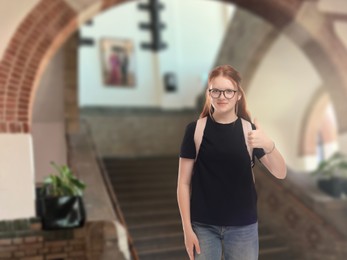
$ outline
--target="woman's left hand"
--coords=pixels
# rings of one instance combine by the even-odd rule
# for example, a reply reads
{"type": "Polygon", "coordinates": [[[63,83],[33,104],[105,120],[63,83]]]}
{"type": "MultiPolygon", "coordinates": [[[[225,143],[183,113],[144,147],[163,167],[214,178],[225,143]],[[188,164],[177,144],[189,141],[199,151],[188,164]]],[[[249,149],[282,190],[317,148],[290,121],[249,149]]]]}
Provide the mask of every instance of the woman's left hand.
{"type": "Polygon", "coordinates": [[[256,130],[253,130],[248,133],[248,139],[247,137],[249,147],[254,148],[262,148],[266,151],[264,152],[267,153],[271,151],[273,149],[274,143],[265,133],[260,126],[257,120],[255,118],[254,121],[254,125],[256,126],[256,130]]]}

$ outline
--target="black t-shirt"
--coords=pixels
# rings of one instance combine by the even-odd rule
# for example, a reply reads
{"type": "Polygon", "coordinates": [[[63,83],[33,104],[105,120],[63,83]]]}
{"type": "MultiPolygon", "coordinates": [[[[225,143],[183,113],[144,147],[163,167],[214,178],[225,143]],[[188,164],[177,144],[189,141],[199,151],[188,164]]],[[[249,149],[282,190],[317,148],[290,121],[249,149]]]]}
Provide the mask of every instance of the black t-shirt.
{"type": "MultiPolygon", "coordinates": [[[[222,124],[214,121],[208,116],[198,155],[194,165],[191,183],[192,187],[191,199],[190,203],[191,207],[191,221],[213,225],[226,226],[239,226],[252,224],[257,221],[257,196],[252,174],[251,161],[245,141],[242,125],[241,118],[229,124],[222,124]]],[[[184,158],[195,159],[196,155],[194,139],[194,134],[196,126],[196,121],[191,123],[187,126],[184,138],[181,146],[180,157],[184,158]]],[[[259,159],[265,154],[263,149],[259,148],[254,148],[252,154],[259,159]]],[[[253,123],[251,128],[255,129],[253,123]]]]}

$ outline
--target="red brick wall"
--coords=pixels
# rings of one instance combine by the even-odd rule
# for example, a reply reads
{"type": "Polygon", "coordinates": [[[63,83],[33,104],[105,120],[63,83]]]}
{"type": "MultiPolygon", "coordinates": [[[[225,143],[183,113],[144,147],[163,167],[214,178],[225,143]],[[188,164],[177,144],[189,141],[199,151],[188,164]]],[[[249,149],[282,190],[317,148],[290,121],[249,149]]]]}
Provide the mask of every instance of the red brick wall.
{"type": "Polygon", "coordinates": [[[38,219],[21,219],[23,220],[7,221],[0,222],[0,259],[5,260],[13,260],[17,259],[28,260],[59,259],[70,260],[87,259],[87,241],[86,237],[88,225],[82,228],[68,230],[46,231],[41,231],[41,225],[38,219]]]}
{"type": "Polygon", "coordinates": [[[34,93],[34,89],[40,74],[48,61],[57,48],[55,46],[59,42],[77,27],[75,20],[76,14],[63,0],[47,1],[41,0],[20,24],[17,30],[14,34],[0,62],[0,132],[21,133],[26,133],[30,131],[30,111],[34,93]]]}
{"type": "Polygon", "coordinates": [[[109,221],[88,221],[85,226],[77,229],[55,230],[45,231],[41,229],[41,224],[38,218],[25,219],[6,221],[0,221],[0,260],[85,260],[114,259],[125,259],[123,255],[118,248],[118,240],[117,233],[113,224],[109,221]]]}

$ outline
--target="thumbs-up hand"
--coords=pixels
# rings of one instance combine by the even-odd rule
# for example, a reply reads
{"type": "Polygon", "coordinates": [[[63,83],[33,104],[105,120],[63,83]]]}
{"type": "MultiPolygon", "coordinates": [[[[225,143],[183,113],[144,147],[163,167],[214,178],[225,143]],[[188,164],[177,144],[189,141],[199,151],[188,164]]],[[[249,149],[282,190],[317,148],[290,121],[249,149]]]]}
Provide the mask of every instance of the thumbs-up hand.
{"type": "Polygon", "coordinates": [[[257,119],[254,119],[254,124],[256,128],[256,130],[253,130],[248,133],[248,139],[247,137],[248,143],[248,145],[252,148],[263,148],[265,151],[265,153],[270,152],[273,147],[273,142],[265,133],[262,129],[257,119]]]}

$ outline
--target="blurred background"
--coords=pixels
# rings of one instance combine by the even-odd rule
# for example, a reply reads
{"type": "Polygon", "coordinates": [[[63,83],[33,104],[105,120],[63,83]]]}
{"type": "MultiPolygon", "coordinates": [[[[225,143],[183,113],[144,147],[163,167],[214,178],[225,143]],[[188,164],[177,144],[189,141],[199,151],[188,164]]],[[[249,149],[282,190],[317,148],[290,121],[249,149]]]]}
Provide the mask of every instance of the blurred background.
{"type": "Polygon", "coordinates": [[[280,1],[272,0],[250,1],[155,0],[141,1],[93,0],[0,0],[0,170],[0,259],[21,259],[28,256],[37,259],[187,259],[176,198],[176,191],[179,150],[186,125],[197,119],[201,110],[209,71],[217,65],[230,64],[240,72],[252,119],[257,118],[264,130],[275,142],[287,162],[288,174],[285,180],[277,180],[258,163],[255,170],[259,215],[260,259],[347,259],[347,172],[347,162],[343,154],[347,152],[347,73],[347,2],[343,0],[306,0],[280,1]],[[83,199],[87,214],[85,226],[74,229],[50,231],[43,230],[35,204],[38,196],[35,191],[52,171],[51,162],[69,165],[75,174],[87,184],[83,199]]]}

